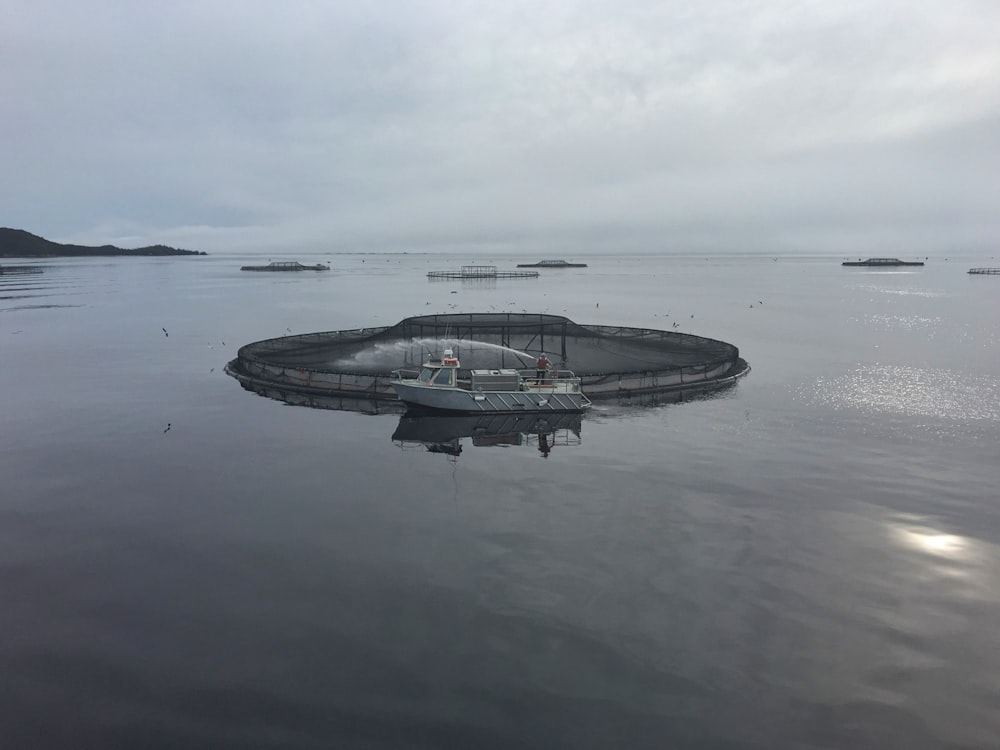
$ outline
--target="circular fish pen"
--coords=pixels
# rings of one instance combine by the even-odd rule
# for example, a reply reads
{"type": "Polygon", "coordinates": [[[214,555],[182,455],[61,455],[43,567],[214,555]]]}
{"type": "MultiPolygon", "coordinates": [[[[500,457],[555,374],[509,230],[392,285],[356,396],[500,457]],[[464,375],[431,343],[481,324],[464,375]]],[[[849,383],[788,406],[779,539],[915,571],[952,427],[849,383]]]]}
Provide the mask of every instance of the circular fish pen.
{"type": "Polygon", "coordinates": [[[486,280],[509,279],[536,278],[540,276],[539,272],[509,271],[498,271],[496,266],[464,265],[460,271],[434,271],[426,273],[429,280],[486,280]]]}
{"type": "Polygon", "coordinates": [[[247,344],[239,349],[237,358],[227,364],[226,371],[247,388],[261,393],[271,390],[320,396],[396,400],[390,382],[392,370],[417,367],[450,347],[461,360],[461,374],[473,369],[531,368],[542,351],[560,369],[569,369],[582,379],[582,389],[590,399],[615,398],[693,390],[710,390],[728,385],[750,370],[735,345],[695,335],[644,328],[578,324],[563,316],[525,313],[461,313],[409,317],[392,326],[285,336],[247,344]]]}

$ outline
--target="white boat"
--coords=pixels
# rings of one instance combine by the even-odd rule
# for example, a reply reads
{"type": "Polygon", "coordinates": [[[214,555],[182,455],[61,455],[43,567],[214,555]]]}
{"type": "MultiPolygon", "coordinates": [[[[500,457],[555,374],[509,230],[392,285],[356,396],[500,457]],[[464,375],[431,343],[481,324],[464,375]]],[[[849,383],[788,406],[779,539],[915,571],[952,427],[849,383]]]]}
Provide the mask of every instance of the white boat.
{"type": "Polygon", "coordinates": [[[459,359],[446,349],[443,358],[425,363],[420,371],[393,370],[391,384],[400,400],[411,406],[444,411],[473,413],[482,412],[581,412],[592,403],[581,390],[581,379],[568,370],[546,370],[543,377],[539,378],[536,370],[496,369],[474,369],[468,371],[469,378],[461,378],[459,359]]]}

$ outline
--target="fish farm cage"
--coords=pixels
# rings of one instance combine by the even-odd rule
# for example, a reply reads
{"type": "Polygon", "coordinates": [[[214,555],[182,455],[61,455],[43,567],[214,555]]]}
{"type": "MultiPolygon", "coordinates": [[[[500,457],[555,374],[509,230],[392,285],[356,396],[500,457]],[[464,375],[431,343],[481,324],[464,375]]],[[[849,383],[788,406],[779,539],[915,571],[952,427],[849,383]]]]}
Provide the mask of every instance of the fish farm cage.
{"type": "Polygon", "coordinates": [[[0,275],[15,275],[38,274],[44,273],[42,267],[31,265],[5,265],[0,264],[0,275]]]}
{"type": "Polygon", "coordinates": [[[495,265],[463,265],[460,271],[434,271],[426,273],[429,280],[485,280],[490,281],[502,279],[538,278],[540,274],[536,271],[532,272],[520,271],[498,271],[495,265]]]}
{"type": "Polygon", "coordinates": [[[287,400],[290,394],[328,399],[346,397],[369,400],[397,399],[390,383],[393,370],[419,367],[423,362],[440,357],[445,349],[451,348],[461,361],[461,372],[466,378],[470,369],[531,368],[542,351],[557,368],[574,370],[589,399],[616,398],[675,392],[712,390],[730,384],[750,370],[735,345],[695,335],[645,328],[579,324],[563,316],[526,313],[457,313],[410,317],[390,326],[284,336],[243,345],[225,370],[249,390],[287,400]]]}

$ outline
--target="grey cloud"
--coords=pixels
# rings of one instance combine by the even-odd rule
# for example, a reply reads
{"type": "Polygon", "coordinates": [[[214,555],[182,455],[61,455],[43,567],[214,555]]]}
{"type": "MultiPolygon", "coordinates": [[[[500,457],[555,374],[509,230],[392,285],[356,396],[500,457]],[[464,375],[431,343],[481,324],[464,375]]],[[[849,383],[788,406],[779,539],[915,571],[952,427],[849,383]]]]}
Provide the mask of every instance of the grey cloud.
{"type": "Polygon", "coordinates": [[[389,249],[533,247],[560,243],[608,250],[669,248],[686,243],[712,251],[780,246],[836,248],[839,243],[986,243],[996,236],[1000,221],[984,196],[996,192],[1000,101],[1000,8],[992,3],[884,2],[837,3],[531,3],[279,4],[210,2],[159,7],[114,3],[8,2],[14,22],[0,30],[0,77],[4,223],[62,240],[172,242],[199,249],[305,247],[389,249]]]}

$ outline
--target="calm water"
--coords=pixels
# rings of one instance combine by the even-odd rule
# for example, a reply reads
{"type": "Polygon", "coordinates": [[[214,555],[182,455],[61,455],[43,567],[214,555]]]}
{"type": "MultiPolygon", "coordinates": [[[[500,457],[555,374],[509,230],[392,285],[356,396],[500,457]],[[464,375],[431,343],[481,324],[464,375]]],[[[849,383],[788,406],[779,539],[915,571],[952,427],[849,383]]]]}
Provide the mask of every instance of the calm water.
{"type": "Polygon", "coordinates": [[[48,260],[43,275],[0,278],[0,676],[0,747],[8,748],[859,748],[1000,747],[1000,277],[969,277],[964,271],[989,259],[932,258],[924,268],[887,271],[842,268],[837,257],[588,257],[589,269],[544,272],[541,279],[484,285],[426,281],[425,272],[490,261],[509,269],[516,260],[417,255],[289,257],[332,264],[330,274],[240,274],[243,257],[48,260]],[[400,417],[293,407],[245,392],[222,369],[239,344],[286,333],[386,325],[416,313],[495,310],[553,311],[580,322],[672,328],[735,342],[754,369],[737,387],[715,398],[655,408],[599,403],[575,430],[558,432],[546,458],[531,434],[518,445],[484,446],[464,438],[458,457],[391,439],[400,417]]]}

